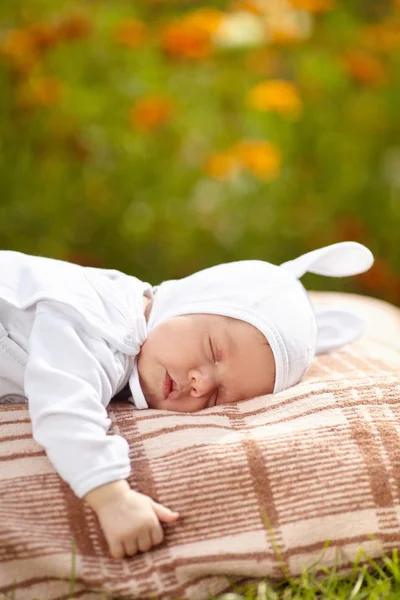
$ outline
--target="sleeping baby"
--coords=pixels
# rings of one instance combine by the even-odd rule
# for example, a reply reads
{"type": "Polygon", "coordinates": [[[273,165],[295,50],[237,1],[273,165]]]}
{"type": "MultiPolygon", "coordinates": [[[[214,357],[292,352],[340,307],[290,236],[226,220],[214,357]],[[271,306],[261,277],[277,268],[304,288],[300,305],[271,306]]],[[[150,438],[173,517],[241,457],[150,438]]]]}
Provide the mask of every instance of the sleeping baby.
{"type": "Polygon", "coordinates": [[[155,287],[118,271],[83,267],[65,262],[6,251],[0,253],[0,390],[5,400],[16,394],[27,397],[34,438],[43,448],[57,472],[96,513],[113,558],[146,551],[163,540],[162,524],[177,521],[179,514],[130,488],[127,479],[130,474],[129,445],[120,435],[106,435],[111,423],[106,410],[111,399],[127,387],[135,409],[158,409],[182,412],[191,412],[283,391],[301,380],[316,353],[329,351],[352,341],[363,331],[364,323],[357,315],[338,309],[314,311],[299,278],[307,272],[336,277],[354,275],[370,268],[374,259],[368,249],[354,242],[344,242],[310,252],[279,266],[260,261],[242,261],[214,266],[179,280],[167,281],[155,287]]]}

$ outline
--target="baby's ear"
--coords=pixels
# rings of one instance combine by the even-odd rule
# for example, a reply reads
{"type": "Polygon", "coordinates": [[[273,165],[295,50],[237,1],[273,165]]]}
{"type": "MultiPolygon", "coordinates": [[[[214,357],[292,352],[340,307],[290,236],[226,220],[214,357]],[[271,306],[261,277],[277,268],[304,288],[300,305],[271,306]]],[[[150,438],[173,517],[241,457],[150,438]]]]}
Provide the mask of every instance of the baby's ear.
{"type": "Polygon", "coordinates": [[[344,277],[358,274],[367,271],[373,264],[373,256],[369,249],[359,243],[349,241],[335,244],[318,249],[307,253],[293,260],[284,263],[280,266],[291,272],[295,277],[299,279],[307,272],[333,277],[344,277]]]}
{"type": "Polygon", "coordinates": [[[341,347],[353,341],[363,333],[366,325],[363,318],[345,309],[328,309],[321,309],[315,312],[317,327],[316,354],[326,353],[341,347]]]}

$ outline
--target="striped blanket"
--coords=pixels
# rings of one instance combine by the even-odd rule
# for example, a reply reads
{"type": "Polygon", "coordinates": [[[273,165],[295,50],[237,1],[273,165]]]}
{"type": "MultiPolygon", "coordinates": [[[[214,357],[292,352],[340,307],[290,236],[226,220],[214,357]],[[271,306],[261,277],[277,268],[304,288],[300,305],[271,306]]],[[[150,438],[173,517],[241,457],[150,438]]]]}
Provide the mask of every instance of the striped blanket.
{"type": "Polygon", "coordinates": [[[385,303],[357,296],[315,293],[315,304],[341,301],[367,316],[369,331],[357,342],[340,351],[316,359],[303,382],[280,394],[209,409],[193,415],[158,411],[134,411],[129,403],[114,402],[109,406],[114,429],[130,442],[133,471],[131,486],[182,513],[179,522],[165,526],[165,542],[149,552],[121,561],[110,558],[94,513],[86,504],[79,501],[54,471],[40,447],[32,439],[27,407],[18,403],[0,406],[0,590],[6,598],[52,600],[113,598],[128,599],[163,598],[205,599],[228,588],[230,583],[256,577],[281,578],[285,571],[298,575],[304,565],[337,563],[340,569],[348,567],[361,546],[370,557],[378,557],[400,545],[400,310],[385,303]]]}

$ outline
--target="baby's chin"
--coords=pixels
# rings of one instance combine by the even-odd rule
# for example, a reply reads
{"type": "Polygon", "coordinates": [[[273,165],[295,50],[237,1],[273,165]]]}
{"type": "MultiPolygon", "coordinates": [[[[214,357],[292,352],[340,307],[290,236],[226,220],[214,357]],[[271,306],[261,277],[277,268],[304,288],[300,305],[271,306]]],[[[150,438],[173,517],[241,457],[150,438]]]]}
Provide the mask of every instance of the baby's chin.
{"type": "MultiPolygon", "coordinates": [[[[152,379],[150,378],[149,369],[146,369],[147,364],[146,361],[140,360],[140,354],[137,366],[140,385],[143,395],[149,408],[158,408],[162,398],[158,398],[156,393],[154,393],[154,388],[155,390],[157,384],[151,385],[152,379]]],[[[160,385],[160,396],[161,394],[161,383],[160,385]]],[[[150,371],[154,371],[154,366],[150,371]]]]}
{"type": "Polygon", "coordinates": [[[144,380],[140,375],[139,371],[139,376],[140,386],[144,397],[147,404],[149,408],[158,408],[158,405],[159,401],[155,395],[149,392],[148,388],[144,380]]]}
{"type": "Polygon", "coordinates": [[[152,396],[149,397],[148,395],[144,394],[145,398],[147,404],[149,409],[159,409],[160,407],[160,401],[152,396]]]}

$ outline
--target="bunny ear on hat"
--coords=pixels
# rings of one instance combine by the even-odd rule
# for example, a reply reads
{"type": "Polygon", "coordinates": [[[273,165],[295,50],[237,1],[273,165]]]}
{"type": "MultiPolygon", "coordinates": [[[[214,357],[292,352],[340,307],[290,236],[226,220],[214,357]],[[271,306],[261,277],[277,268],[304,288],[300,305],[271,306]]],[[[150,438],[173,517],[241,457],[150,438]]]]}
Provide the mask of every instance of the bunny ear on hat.
{"type": "Polygon", "coordinates": [[[317,335],[315,353],[320,354],[329,352],[341,347],[353,341],[357,338],[364,332],[366,326],[365,319],[346,309],[331,309],[327,308],[316,311],[315,315],[317,327],[317,335]]]}
{"type": "Polygon", "coordinates": [[[356,242],[348,241],[335,244],[309,252],[293,260],[283,263],[280,266],[289,271],[297,278],[301,277],[307,272],[333,277],[344,277],[358,274],[367,271],[373,264],[373,255],[366,247],[356,242]]]}
{"type": "MultiPolygon", "coordinates": [[[[285,262],[281,266],[297,278],[301,277],[307,272],[333,277],[344,277],[358,274],[367,271],[372,265],[374,260],[371,252],[364,246],[355,242],[342,242],[309,252],[291,261],[285,262]]],[[[315,314],[317,327],[316,354],[328,352],[351,342],[361,335],[365,329],[365,320],[347,309],[337,309],[327,308],[318,310],[315,314]]]]}

